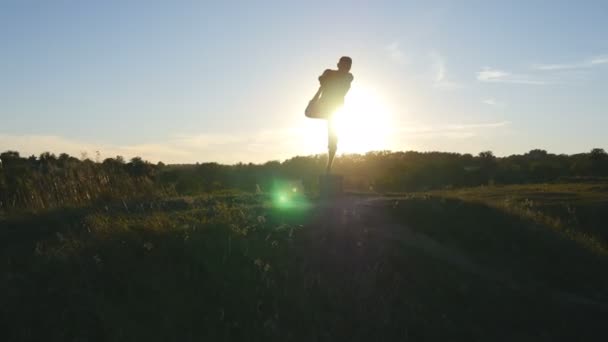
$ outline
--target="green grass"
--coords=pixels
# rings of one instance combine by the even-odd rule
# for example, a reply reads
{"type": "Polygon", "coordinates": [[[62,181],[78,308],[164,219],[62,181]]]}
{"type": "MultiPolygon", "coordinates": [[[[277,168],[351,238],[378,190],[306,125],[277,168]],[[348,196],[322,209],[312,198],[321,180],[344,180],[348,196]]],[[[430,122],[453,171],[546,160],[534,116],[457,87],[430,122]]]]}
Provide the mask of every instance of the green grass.
{"type": "Polygon", "coordinates": [[[439,191],[430,193],[443,197],[459,199],[469,202],[483,203],[514,215],[528,218],[539,224],[556,230],[572,239],[584,244],[599,253],[608,253],[608,229],[606,225],[608,220],[608,183],[573,183],[571,184],[546,184],[524,185],[481,187],[448,191],[439,191]]]}
{"type": "Polygon", "coordinates": [[[432,340],[436,341],[515,340],[522,341],[603,340],[603,326],[608,310],[604,220],[606,185],[575,185],[565,184],[478,188],[405,195],[365,202],[367,196],[359,196],[362,206],[331,208],[303,198],[290,198],[290,205],[278,205],[275,196],[239,194],[178,198],[55,210],[7,217],[0,220],[0,318],[2,341],[164,341],[168,340],[304,341],[432,340]]]}

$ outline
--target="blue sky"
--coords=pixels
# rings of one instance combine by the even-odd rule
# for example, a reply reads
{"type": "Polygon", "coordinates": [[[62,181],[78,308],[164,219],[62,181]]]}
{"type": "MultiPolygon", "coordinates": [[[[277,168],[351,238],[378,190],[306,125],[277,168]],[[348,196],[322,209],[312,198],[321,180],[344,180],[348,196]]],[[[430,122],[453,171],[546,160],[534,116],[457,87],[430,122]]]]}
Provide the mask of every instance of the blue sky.
{"type": "MultiPolygon", "coordinates": [[[[308,1],[94,1],[0,1],[0,150],[16,149],[27,155],[48,151],[73,154],[141,156],[152,161],[178,162],[215,161],[224,162],[280,160],[297,155],[326,152],[323,124],[303,117],[303,109],[318,86],[316,77],[344,54],[353,57],[354,88],[373,89],[390,109],[390,137],[374,147],[393,150],[434,150],[469,153],[491,150],[500,155],[524,153],[532,148],[542,148],[554,153],[577,153],[608,145],[605,130],[608,125],[608,3],[604,1],[308,1]]],[[[338,148],[348,153],[348,145],[338,148]]]]}

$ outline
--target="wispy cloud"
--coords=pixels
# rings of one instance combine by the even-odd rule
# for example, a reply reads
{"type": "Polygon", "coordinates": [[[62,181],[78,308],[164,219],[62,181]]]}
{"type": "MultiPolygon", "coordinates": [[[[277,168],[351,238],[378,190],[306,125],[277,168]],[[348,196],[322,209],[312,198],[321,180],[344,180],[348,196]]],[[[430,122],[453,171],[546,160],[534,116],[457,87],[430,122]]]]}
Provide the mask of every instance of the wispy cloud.
{"type": "Polygon", "coordinates": [[[390,44],[386,47],[387,51],[390,59],[397,63],[401,64],[405,64],[407,61],[406,55],[405,54],[401,48],[399,43],[398,42],[394,42],[390,44]]]}
{"type": "Polygon", "coordinates": [[[85,154],[93,159],[97,151],[99,151],[101,158],[114,157],[120,155],[129,158],[139,156],[151,161],[179,160],[188,157],[188,152],[177,147],[173,144],[160,143],[124,145],[106,144],[102,144],[51,135],[22,135],[0,134],[0,146],[7,150],[15,150],[19,152],[23,155],[37,155],[43,152],[60,153],[67,153],[78,158],[81,154],[85,154]]]}
{"type": "Polygon", "coordinates": [[[608,56],[602,56],[600,57],[596,57],[592,59],[591,58],[590,64],[593,65],[597,65],[608,64],[608,56]]]}
{"type": "Polygon", "coordinates": [[[435,125],[421,125],[417,124],[404,126],[399,131],[400,133],[404,133],[411,137],[424,138],[439,138],[462,139],[470,138],[481,135],[486,131],[505,127],[511,124],[509,121],[499,121],[501,122],[479,123],[457,124],[435,125]]]}
{"type": "Polygon", "coordinates": [[[503,101],[499,101],[493,98],[485,98],[487,99],[483,99],[482,102],[483,103],[490,106],[497,107],[501,107],[505,106],[505,103],[503,101]]]}
{"type": "Polygon", "coordinates": [[[501,122],[485,123],[461,124],[453,124],[445,126],[447,128],[445,129],[458,130],[472,129],[489,128],[494,128],[503,127],[508,125],[511,123],[508,121],[499,121],[501,122]]]}
{"type": "Polygon", "coordinates": [[[128,159],[139,156],[152,162],[162,161],[166,163],[188,163],[210,161],[226,163],[243,162],[262,162],[273,159],[290,157],[298,148],[298,141],[303,141],[304,138],[287,129],[268,132],[255,132],[245,135],[203,134],[179,134],[154,143],[124,144],[99,143],[51,135],[28,135],[0,134],[0,144],[3,150],[15,150],[26,156],[32,154],[37,155],[43,152],[60,153],[67,153],[78,158],[84,153],[94,159],[98,150],[101,159],[120,155],[128,159]]]}
{"type": "Polygon", "coordinates": [[[529,75],[523,74],[516,74],[506,71],[489,67],[485,67],[477,73],[477,80],[482,82],[497,83],[527,84],[528,85],[544,85],[552,83],[529,75]]]}
{"type": "Polygon", "coordinates": [[[447,74],[447,69],[445,59],[443,56],[435,52],[431,52],[430,56],[432,60],[433,69],[434,73],[433,78],[433,83],[435,87],[445,89],[453,89],[460,88],[461,84],[452,81],[448,79],[447,74]]]}
{"type": "Polygon", "coordinates": [[[485,67],[477,72],[477,80],[481,82],[496,83],[505,83],[531,85],[575,84],[584,79],[584,74],[578,74],[573,71],[578,70],[588,69],[605,65],[608,65],[608,55],[601,55],[576,62],[552,64],[535,64],[528,68],[527,72],[521,73],[515,73],[490,67],[485,67]],[[571,70],[570,74],[565,72],[571,70]]]}
{"type": "Polygon", "coordinates": [[[608,65],[608,56],[604,55],[605,56],[598,56],[584,60],[576,62],[556,64],[536,64],[531,67],[535,70],[544,71],[574,70],[572,69],[584,69],[591,68],[603,65],[608,65]]]}

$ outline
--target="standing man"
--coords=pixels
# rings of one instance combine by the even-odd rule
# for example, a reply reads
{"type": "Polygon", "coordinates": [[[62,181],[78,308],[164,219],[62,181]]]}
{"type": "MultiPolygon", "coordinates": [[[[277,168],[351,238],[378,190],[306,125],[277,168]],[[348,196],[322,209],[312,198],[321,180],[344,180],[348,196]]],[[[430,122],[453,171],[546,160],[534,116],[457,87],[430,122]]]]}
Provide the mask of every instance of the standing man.
{"type": "Polygon", "coordinates": [[[327,116],[328,130],[328,159],[326,171],[329,174],[337,149],[338,138],[335,125],[333,121],[333,115],[338,109],[344,105],[344,98],[350,88],[353,76],[350,72],[353,60],[349,57],[345,56],[341,57],[337,65],[338,70],[334,70],[328,69],[318,78],[321,86],[319,91],[321,96],[318,101],[318,105],[321,111],[327,116]]]}

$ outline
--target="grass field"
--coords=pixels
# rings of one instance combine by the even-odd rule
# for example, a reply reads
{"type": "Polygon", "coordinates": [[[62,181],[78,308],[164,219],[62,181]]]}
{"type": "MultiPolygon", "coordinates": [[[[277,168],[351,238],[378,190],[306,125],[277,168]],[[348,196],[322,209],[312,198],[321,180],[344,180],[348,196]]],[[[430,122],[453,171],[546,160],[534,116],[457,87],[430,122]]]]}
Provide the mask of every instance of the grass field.
{"type": "Polygon", "coordinates": [[[394,195],[352,195],[330,202],[301,197],[287,198],[245,194],[190,197],[6,215],[0,222],[0,303],[1,341],[202,341],[338,341],[408,340],[465,341],[490,340],[507,341],[606,340],[603,326],[608,316],[608,226],[608,183],[585,184],[544,184],[477,188],[394,195]]]}

